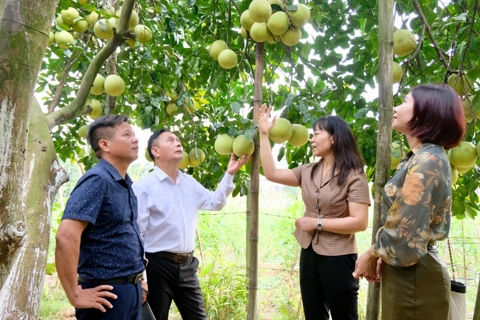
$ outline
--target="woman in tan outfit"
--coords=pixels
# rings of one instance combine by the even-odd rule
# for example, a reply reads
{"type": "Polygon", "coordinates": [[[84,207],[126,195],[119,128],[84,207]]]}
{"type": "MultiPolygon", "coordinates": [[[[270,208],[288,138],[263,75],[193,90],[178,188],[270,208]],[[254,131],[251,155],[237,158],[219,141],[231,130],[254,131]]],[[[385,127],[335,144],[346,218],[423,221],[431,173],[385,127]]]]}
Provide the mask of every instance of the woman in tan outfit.
{"type": "Polygon", "coordinates": [[[295,236],[302,248],[300,259],[300,283],[304,312],[307,320],[318,320],[327,319],[341,320],[358,319],[358,299],[359,281],[352,276],[358,252],[354,233],[367,229],[368,219],[368,207],[370,203],[369,190],[360,155],[356,142],[346,122],[338,116],[325,116],[317,120],[313,127],[314,133],[311,142],[313,155],[322,159],[318,162],[303,165],[292,169],[277,169],[272,154],[268,135],[276,119],[269,120],[271,108],[262,107],[259,112],[260,152],[265,177],[271,181],[290,186],[297,186],[301,188],[305,209],[304,216],[296,220],[295,236]]]}

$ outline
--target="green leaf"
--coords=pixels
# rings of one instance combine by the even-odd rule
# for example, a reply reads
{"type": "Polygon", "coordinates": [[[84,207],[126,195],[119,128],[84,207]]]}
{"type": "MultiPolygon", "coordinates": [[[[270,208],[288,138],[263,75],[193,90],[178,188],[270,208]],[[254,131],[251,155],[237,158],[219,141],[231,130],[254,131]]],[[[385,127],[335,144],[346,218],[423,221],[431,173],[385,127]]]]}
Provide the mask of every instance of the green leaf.
{"type": "Polygon", "coordinates": [[[239,114],[242,108],[242,105],[238,102],[232,102],[231,104],[230,102],[230,107],[234,112],[239,114]]]}

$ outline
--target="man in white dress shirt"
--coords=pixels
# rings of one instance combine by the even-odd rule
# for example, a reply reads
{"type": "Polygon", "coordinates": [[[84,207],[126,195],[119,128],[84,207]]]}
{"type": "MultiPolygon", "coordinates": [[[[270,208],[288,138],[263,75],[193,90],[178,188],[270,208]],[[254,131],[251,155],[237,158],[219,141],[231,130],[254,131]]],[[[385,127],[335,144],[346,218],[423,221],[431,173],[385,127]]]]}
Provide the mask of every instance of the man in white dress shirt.
{"type": "Polygon", "coordinates": [[[153,133],[148,142],[148,151],[155,164],[154,170],[145,177],[134,184],[133,188],[138,200],[138,223],[141,236],[144,241],[146,257],[149,261],[146,270],[149,290],[148,301],[157,320],[167,320],[172,299],[176,305],[184,320],[198,320],[207,319],[200,286],[197,276],[198,259],[193,256],[197,223],[198,210],[207,210],[216,211],[220,210],[225,206],[227,197],[234,190],[233,176],[242,166],[248,162],[249,157],[244,156],[236,160],[234,154],[232,154],[226,173],[215,191],[209,191],[192,177],[180,171],[178,166],[183,157],[183,149],[179,139],[176,135],[166,130],[162,129],[153,133]]]}

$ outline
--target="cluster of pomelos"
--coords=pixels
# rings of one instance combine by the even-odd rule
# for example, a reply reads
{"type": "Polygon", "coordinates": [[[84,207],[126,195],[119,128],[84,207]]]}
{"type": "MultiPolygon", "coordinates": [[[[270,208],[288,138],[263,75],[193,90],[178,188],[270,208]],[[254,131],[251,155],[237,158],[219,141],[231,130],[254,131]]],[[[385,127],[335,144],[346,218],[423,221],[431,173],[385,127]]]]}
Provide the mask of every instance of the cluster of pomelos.
{"type": "MultiPolygon", "coordinates": [[[[281,42],[288,46],[294,46],[299,42],[302,36],[302,27],[310,20],[310,8],[303,4],[294,4],[287,7],[283,0],[253,0],[250,4],[248,9],[243,12],[240,18],[241,30],[241,34],[245,39],[250,38],[259,43],[267,42],[272,43],[281,42]]],[[[209,51],[211,57],[218,62],[221,67],[225,69],[232,69],[237,65],[238,59],[236,54],[233,50],[229,49],[227,44],[222,40],[216,40],[211,45],[209,51]]]]}
{"type": "MultiPolygon", "coordinates": [[[[393,37],[393,53],[399,57],[403,57],[408,55],[415,51],[417,44],[415,36],[412,32],[406,29],[399,29],[394,32],[393,37]]],[[[399,83],[403,76],[403,71],[401,66],[397,62],[393,61],[392,64],[392,77],[393,83],[399,83]]]]}
{"type": "MultiPolygon", "coordinates": [[[[290,121],[284,118],[277,118],[269,134],[269,138],[273,143],[282,144],[286,142],[290,143],[292,146],[297,147],[301,146],[308,142],[309,138],[309,131],[305,126],[298,124],[294,124],[292,125],[290,121]]],[[[234,138],[225,133],[218,135],[214,146],[217,153],[221,155],[229,155],[233,152],[236,156],[240,157],[244,155],[251,155],[254,151],[254,144],[253,140],[248,138],[242,134],[234,138]]]]}
{"type": "Polygon", "coordinates": [[[266,42],[273,43],[281,42],[287,46],[294,46],[299,42],[302,36],[302,32],[301,28],[310,20],[310,11],[309,7],[303,4],[295,4],[288,6],[281,0],[254,0],[249,4],[249,9],[243,12],[240,18],[241,28],[241,33],[244,38],[249,37],[258,43],[266,42]]]}
{"type": "MultiPolygon", "coordinates": [[[[96,8],[89,4],[90,0],[78,0],[80,4],[87,7],[83,8],[70,7],[61,11],[60,15],[55,18],[56,28],[56,32],[50,31],[49,41],[49,45],[56,43],[59,47],[64,48],[74,44],[79,35],[86,32],[92,27],[95,37],[89,37],[89,45],[96,45],[97,39],[108,40],[112,38],[114,34],[114,30],[118,25],[118,21],[121,14],[121,8],[116,10],[112,6],[103,10],[95,10],[96,8]],[[98,12],[102,15],[101,17],[98,12]]],[[[129,22],[129,28],[130,32],[136,34],[136,38],[125,40],[132,47],[136,46],[136,41],[143,43],[150,41],[152,38],[152,33],[150,29],[143,25],[139,24],[139,17],[136,11],[132,10],[129,22]]]]}

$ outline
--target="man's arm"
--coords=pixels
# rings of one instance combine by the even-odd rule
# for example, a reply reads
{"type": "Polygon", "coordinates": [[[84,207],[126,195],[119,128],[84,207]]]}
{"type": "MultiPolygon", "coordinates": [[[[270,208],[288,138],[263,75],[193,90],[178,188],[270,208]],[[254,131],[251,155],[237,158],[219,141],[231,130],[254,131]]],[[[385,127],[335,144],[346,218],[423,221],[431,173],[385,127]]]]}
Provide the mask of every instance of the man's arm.
{"type": "Polygon", "coordinates": [[[70,303],[77,308],[96,308],[103,312],[107,312],[104,306],[111,308],[114,306],[105,298],[117,299],[117,295],[104,290],[111,290],[114,288],[109,285],[101,285],[91,289],[83,289],[78,285],[77,276],[77,268],[79,257],[81,236],[88,223],[87,221],[65,219],[61,221],[56,236],[55,262],[58,275],[65,292],[70,303]]]}

